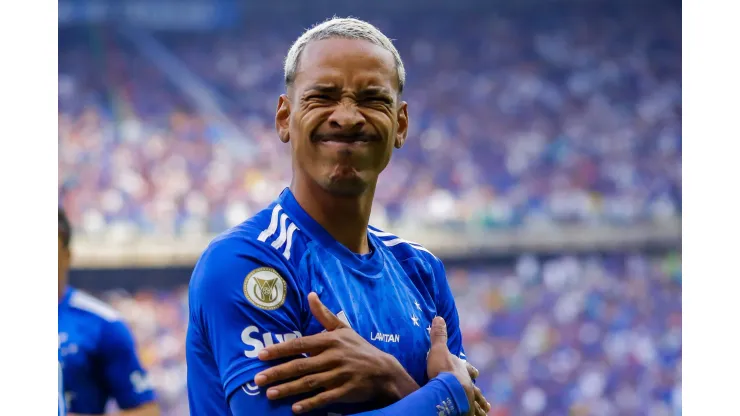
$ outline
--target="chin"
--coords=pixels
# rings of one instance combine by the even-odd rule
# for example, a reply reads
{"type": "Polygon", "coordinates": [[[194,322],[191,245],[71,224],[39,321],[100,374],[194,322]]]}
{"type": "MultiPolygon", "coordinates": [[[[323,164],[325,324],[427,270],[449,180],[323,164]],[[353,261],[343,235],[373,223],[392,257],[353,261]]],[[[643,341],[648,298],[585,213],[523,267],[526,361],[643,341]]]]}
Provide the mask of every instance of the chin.
{"type": "Polygon", "coordinates": [[[324,181],[322,188],[332,195],[342,197],[357,197],[363,194],[368,188],[368,183],[359,176],[355,174],[353,175],[348,175],[340,177],[335,176],[328,178],[328,180],[324,181]]]}

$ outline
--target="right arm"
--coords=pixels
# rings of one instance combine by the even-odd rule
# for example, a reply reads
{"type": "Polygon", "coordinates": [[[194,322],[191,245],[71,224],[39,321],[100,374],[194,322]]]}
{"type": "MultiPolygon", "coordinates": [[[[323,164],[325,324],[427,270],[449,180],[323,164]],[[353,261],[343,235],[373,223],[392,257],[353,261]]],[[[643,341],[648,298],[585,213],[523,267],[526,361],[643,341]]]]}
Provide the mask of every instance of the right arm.
{"type": "Polygon", "coordinates": [[[258,359],[258,353],[267,345],[275,344],[301,336],[305,314],[305,297],[294,279],[292,268],[283,256],[268,245],[255,241],[244,241],[222,240],[211,244],[195,267],[191,281],[190,297],[191,323],[196,325],[212,354],[218,369],[224,397],[229,402],[233,397],[246,396],[251,403],[252,414],[279,414],[279,408],[286,406],[290,412],[290,403],[268,400],[264,392],[253,388],[255,374],[270,367],[287,361],[263,362],[258,359]]]}
{"type": "MultiPolygon", "coordinates": [[[[360,413],[355,416],[406,416],[411,415],[428,416],[462,416],[468,412],[469,406],[466,394],[461,384],[452,373],[442,373],[432,379],[423,387],[417,390],[396,403],[381,409],[360,413]]],[[[269,401],[256,386],[245,386],[242,391],[238,391],[230,398],[230,406],[232,413],[236,416],[263,415],[287,416],[295,414],[290,402],[278,405],[270,405],[274,401],[269,401]]]]}
{"type": "MultiPolygon", "coordinates": [[[[384,408],[358,414],[355,416],[405,416],[409,415],[430,416],[460,416],[468,414],[472,400],[472,382],[463,361],[452,355],[447,347],[447,330],[443,319],[438,317],[433,321],[430,334],[432,343],[427,364],[427,371],[431,379],[426,385],[397,402],[384,408]]],[[[230,406],[232,413],[237,416],[261,415],[266,414],[284,416],[300,413],[302,409],[283,401],[280,405],[270,406],[274,401],[265,400],[258,386],[248,384],[242,389],[243,393],[238,392],[230,398],[230,406]]],[[[483,415],[482,411],[475,411],[473,415],[483,415]]]]}

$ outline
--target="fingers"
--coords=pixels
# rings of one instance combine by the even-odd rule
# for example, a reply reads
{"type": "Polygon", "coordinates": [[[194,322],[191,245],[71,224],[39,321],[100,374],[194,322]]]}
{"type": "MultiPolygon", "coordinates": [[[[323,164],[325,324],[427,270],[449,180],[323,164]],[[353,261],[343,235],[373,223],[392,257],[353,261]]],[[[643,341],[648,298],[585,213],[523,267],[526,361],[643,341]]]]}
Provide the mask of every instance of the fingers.
{"type": "Polygon", "coordinates": [[[481,409],[483,415],[485,415],[491,410],[491,406],[489,402],[484,397],[481,390],[476,385],[474,388],[474,397],[476,405],[481,409]]]}
{"type": "Polygon", "coordinates": [[[314,357],[306,358],[298,358],[286,363],[269,368],[255,375],[254,381],[259,386],[265,386],[280,381],[294,378],[323,371],[331,367],[329,359],[321,354],[314,357]]]}
{"type": "Polygon", "coordinates": [[[271,345],[266,347],[259,352],[258,357],[261,361],[298,356],[305,353],[314,354],[328,348],[329,344],[333,339],[329,333],[320,333],[318,334],[296,338],[280,343],[271,345]]]}
{"type": "Polygon", "coordinates": [[[479,371],[472,365],[468,362],[466,362],[466,366],[469,374],[472,380],[476,380],[477,379],[479,375],[479,371]]]}
{"type": "Polygon", "coordinates": [[[443,345],[446,347],[447,343],[447,329],[445,321],[442,317],[437,316],[433,319],[430,333],[431,339],[431,347],[434,348],[436,344],[436,346],[443,345]]]}
{"type": "Polygon", "coordinates": [[[333,330],[346,327],[346,325],[321,302],[318,296],[315,292],[311,292],[308,296],[309,307],[313,315],[327,331],[333,331],[333,330]]]}
{"type": "Polygon", "coordinates": [[[292,396],[316,390],[320,388],[326,387],[337,382],[337,371],[332,371],[330,372],[326,372],[306,375],[297,380],[292,381],[281,385],[270,387],[266,393],[268,398],[274,400],[292,396]]]}
{"type": "Polygon", "coordinates": [[[294,413],[298,414],[310,411],[315,409],[324,407],[339,400],[346,392],[344,388],[341,387],[323,392],[315,396],[297,403],[292,406],[292,409],[294,413]]]}
{"type": "Polygon", "coordinates": [[[486,413],[479,404],[478,402],[475,402],[475,410],[474,414],[477,416],[486,416],[486,413]]]}

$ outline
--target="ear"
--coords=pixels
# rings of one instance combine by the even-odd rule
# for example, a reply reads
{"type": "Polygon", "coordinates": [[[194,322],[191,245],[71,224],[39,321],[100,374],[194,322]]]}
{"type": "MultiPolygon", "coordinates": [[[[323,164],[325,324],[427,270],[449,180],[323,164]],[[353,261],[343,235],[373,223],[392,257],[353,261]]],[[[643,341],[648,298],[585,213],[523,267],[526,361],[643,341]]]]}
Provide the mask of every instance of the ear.
{"type": "Polygon", "coordinates": [[[289,129],[291,109],[290,106],[290,102],[287,95],[283,94],[279,98],[275,118],[275,124],[276,130],[280,139],[283,143],[288,143],[290,139],[289,129]]]}
{"type": "Polygon", "coordinates": [[[394,148],[400,149],[404,144],[406,140],[407,136],[409,123],[407,107],[408,107],[407,102],[402,101],[399,106],[397,110],[397,124],[398,126],[394,143],[394,148]]]}

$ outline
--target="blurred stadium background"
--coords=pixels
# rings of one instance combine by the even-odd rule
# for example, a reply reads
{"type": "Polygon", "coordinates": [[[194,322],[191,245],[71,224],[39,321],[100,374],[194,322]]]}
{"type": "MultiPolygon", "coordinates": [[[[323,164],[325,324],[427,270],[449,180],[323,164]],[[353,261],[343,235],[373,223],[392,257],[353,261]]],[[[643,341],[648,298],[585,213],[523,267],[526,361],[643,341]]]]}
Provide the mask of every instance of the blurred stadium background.
{"type": "Polygon", "coordinates": [[[281,64],[291,42],[308,26],[335,14],[356,16],[373,22],[395,40],[407,66],[411,133],[406,147],[397,153],[379,185],[373,223],[424,244],[445,260],[461,316],[468,358],[481,370],[479,384],[494,406],[491,415],[681,415],[681,2],[672,0],[462,0],[284,1],[129,0],[125,2],[59,0],[59,197],[76,228],[72,283],[111,302],[132,326],[143,362],[151,372],[165,415],[187,415],[184,344],[189,272],[212,235],[238,223],[271,201],[290,180],[289,153],[273,133],[274,108],[282,87],[281,64]]]}

